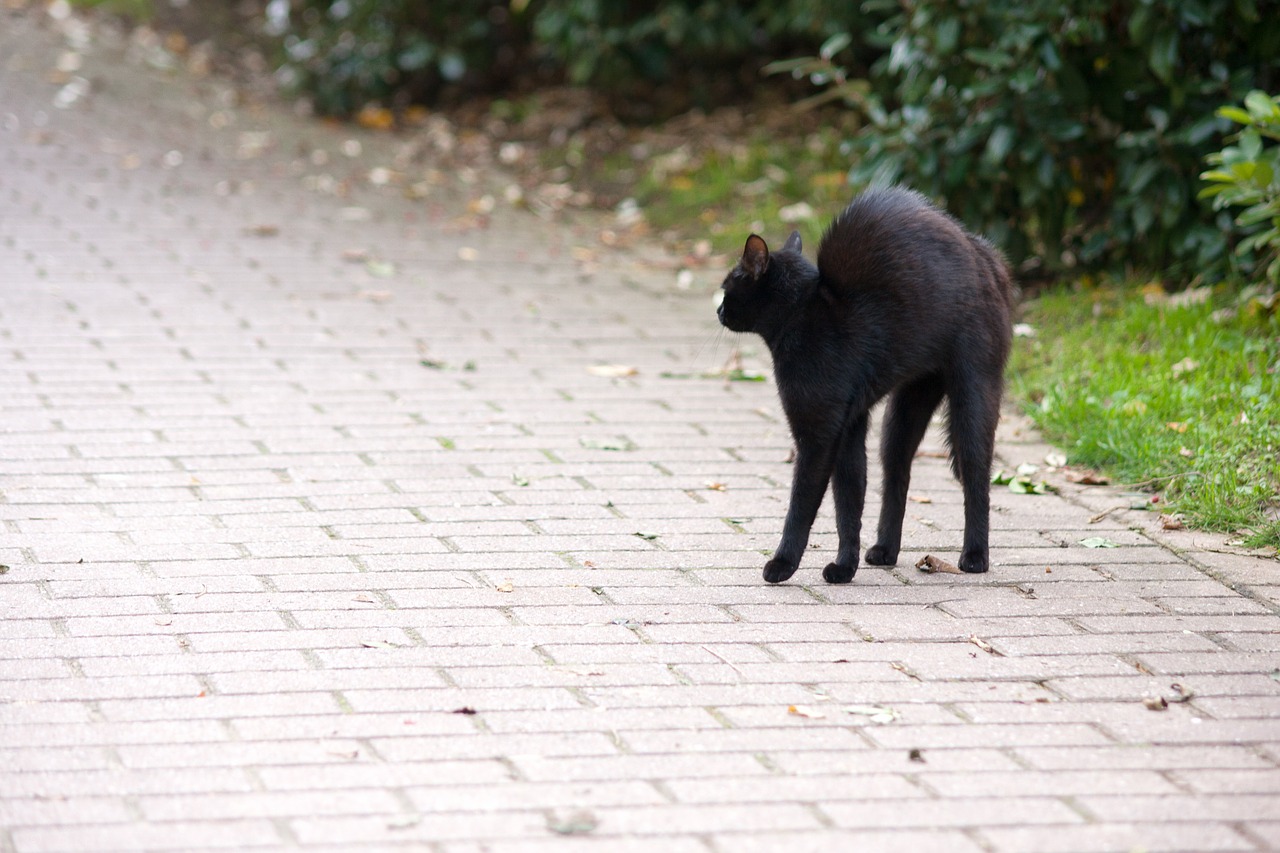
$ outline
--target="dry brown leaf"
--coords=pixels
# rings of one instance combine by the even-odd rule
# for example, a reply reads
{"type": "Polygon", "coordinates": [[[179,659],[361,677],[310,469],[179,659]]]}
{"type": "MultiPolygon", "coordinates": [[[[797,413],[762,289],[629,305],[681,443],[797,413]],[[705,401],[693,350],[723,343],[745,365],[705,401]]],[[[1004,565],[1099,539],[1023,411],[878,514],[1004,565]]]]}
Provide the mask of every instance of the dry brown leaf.
{"type": "Polygon", "coordinates": [[[1143,699],[1143,703],[1146,708],[1153,711],[1163,711],[1168,709],[1168,701],[1163,697],[1148,697],[1143,699]]]}
{"type": "Polygon", "coordinates": [[[1184,522],[1179,514],[1161,514],[1159,518],[1163,530],[1181,530],[1185,528],[1184,522]]]}
{"type": "Polygon", "coordinates": [[[1093,471],[1085,470],[1066,470],[1064,475],[1068,482],[1083,485],[1108,485],[1110,482],[1109,478],[1093,471]]]}
{"type": "Polygon", "coordinates": [[[975,635],[970,635],[969,641],[987,653],[996,656],[1003,656],[1002,654],[987,642],[975,635]]]}
{"type": "Polygon", "coordinates": [[[707,489],[722,492],[728,488],[724,483],[713,481],[707,481],[705,485],[707,489]]]}
{"type": "Polygon", "coordinates": [[[920,495],[909,495],[908,499],[913,502],[923,504],[930,504],[933,502],[931,497],[920,495]]]}
{"type": "Polygon", "coordinates": [[[795,705],[791,705],[787,708],[789,714],[811,719],[822,719],[826,717],[826,713],[821,709],[811,706],[795,705]]]}
{"type": "Polygon", "coordinates": [[[946,561],[931,555],[927,555],[916,562],[916,568],[926,573],[943,573],[962,574],[961,570],[956,566],[946,561]]]}

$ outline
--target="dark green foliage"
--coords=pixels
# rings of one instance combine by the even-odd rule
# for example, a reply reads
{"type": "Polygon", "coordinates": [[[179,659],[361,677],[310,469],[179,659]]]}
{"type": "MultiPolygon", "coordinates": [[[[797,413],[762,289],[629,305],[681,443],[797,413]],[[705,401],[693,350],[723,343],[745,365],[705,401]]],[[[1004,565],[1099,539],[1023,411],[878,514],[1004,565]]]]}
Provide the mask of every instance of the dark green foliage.
{"type": "MultiPolygon", "coordinates": [[[[281,37],[284,47],[283,76],[327,113],[348,114],[373,101],[434,101],[444,94],[518,90],[533,79],[543,82],[565,79],[626,98],[639,94],[654,101],[656,85],[674,83],[661,93],[677,110],[701,99],[706,103],[758,83],[760,68],[772,57],[812,49],[835,32],[859,28],[863,19],[856,6],[841,0],[753,0],[661,0],[647,3],[618,0],[458,0],[449,3],[398,0],[275,0],[268,7],[269,29],[281,37]]],[[[657,116],[670,111],[651,103],[644,112],[657,116]]]]}
{"type": "Polygon", "coordinates": [[[1215,148],[1230,124],[1213,111],[1223,103],[1238,101],[1252,88],[1273,88],[1280,75],[1280,5],[1272,0],[1078,0],[982,0],[953,4],[916,4],[869,0],[862,9],[881,18],[852,48],[860,63],[878,50],[866,87],[848,86],[847,100],[863,112],[869,123],[853,141],[858,161],[851,174],[855,183],[903,182],[941,200],[966,223],[991,235],[1014,259],[1041,258],[1046,271],[1105,266],[1168,270],[1172,277],[1188,279],[1207,269],[1221,268],[1228,249],[1221,222],[1213,225],[1195,196],[1202,157],[1215,148]]]}
{"type": "Polygon", "coordinates": [[[1270,96],[1261,91],[1252,91],[1245,97],[1244,108],[1229,106],[1218,109],[1218,115],[1245,126],[1236,136],[1236,143],[1208,156],[1205,161],[1217,167],[1202,174],[1201,178],[1210,184],[1199,193],[1202,198],[1212,198],[1215,210],[1230,207],[1246,208],[1236,218],[1236,224],[1248,235],[1236,245],[1236,253],[1250,263],[1259,284],[1267,281],[1273,289],[1280,285],[1280,145],[1272,144],[1280,141],[1280,96],[1270,96]]]}
{"type": "Polygon", "coordinates": [[[284,53],[281,77],[295,88],[310,95],[321,112],[345,116],[372,102],[400,105],[434,99],[450,89],[460,92],[507,87],[524,60],[528,41],[523,4],[481,0],[451,0],[447,3],[409,0],[278,0],[267,5],[268,31],[281,37],[284,53]]]}

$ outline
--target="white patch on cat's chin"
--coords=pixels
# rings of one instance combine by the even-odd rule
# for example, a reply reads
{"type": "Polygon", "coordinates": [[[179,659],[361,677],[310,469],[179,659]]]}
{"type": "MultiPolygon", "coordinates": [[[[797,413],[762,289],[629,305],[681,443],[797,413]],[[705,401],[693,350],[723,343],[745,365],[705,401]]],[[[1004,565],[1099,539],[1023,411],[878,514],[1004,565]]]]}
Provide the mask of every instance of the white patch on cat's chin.
{"type": "Polygon", "coordinates": [[[712,295],[713,308],[714,307],[718,309],[724,300],[725,294],[724,290],[716,290],[712,295]]]}

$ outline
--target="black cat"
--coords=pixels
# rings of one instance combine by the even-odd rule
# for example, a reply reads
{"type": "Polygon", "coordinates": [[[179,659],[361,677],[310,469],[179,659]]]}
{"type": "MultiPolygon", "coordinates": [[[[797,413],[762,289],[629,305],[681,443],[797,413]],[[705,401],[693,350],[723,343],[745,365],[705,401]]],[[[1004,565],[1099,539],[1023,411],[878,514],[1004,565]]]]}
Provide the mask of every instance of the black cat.
{"type": "Polygon", "coordinates": [[[729,330],[759,333],[770,349],[779,393],[796,445],[792,493],[780,543],[763,570],[766,582],[781,583],[796,572],[829,481],[833,487],[839,543],[837,558],[822,571],[829,583],[848,583],[856,573],[866,482],[866,436],[869,408],[890,392],[882,431],[883,499],[876,544],[865,553],[868,565],[894,565],[898,556],[912,459],[937,405],[946,395],[952,469],[963,485],[965,512],[964,544],[959,568],[977,574],[988,570],[989,478],[1002,389],[1002,372],[1010,345],[1013,287],[1008,267],[997,250],[915,192],[894,188],[868,191],[856,199],[828,227],[819,248],[816,268],[802,256],[799,232],[793,232],[781,250],[771,253],[760,236],[749,236],[740,263],[726,276],[718,318],[729,330]]]}

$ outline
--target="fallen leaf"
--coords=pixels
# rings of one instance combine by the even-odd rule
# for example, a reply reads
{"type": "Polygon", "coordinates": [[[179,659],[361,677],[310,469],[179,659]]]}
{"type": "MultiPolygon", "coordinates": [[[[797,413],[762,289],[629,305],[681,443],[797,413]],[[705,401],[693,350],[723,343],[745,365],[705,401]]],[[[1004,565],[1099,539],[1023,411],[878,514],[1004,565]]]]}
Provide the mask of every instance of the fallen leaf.
{"type": "MultiPolygon", "coordinates": [[[[1005,485],[1011,483],[1015,477],[1002,469],[995,472],[992,476],[991,483],[995,485],[1005,485]]],[[[917,455],[923,455],[918,453],[917,455]]]]}
{"type": "Polygon", "coordinates": [[[1183,422],[1166,422],[1166,428],[1181,434],[1186,432],[1188,428],[1187,423],[1183,422]]]}
{"type": "Polygon", "coordinates": [[[810,719],[822,719],[826,718],[826,714],[824,710],[812,706],[794,705],[790,705],[788,708],[788,714],[810,719]]]}
{"type": "Polygon", "coordinates": [[[609,378],[620,378],[638,375],[639,371],[636,367],[628,365],[616,364],[604,364],[600,365],[592,365],[587,367],[587,371],[593,375],[609,378]]]}
{"type": "Polygon", "coordinates": [[[713,481],[708,481],[704,484],[707,489],[722,492],[728,488],[724,483],[713,481]]]}
{"type": "Polygon", "coordinates": [[[634,444],[622,437],[618,437],[613,439],[598,439],[584,438],[580,439],[581,446],[587,449],[593,449],[615,451],[630,451],[636,449],[634,444]]]}
{"type": "Polygon", "coordinates": [[[1189,701],[1195,696],[1194,692],[1179,683],[1171,683],[1170,688],[1174,694],[1166,700],[1173,703],[1184,703],[1189,701]]]}
{"type": "Polygon", "coordinates": [[[1039,466],[1032,463],[1023,463],[1018,465],[1015,472],[1018,477],[1028,477],[1038,472],[1039,470],[1039,466]]]}
{"type": "Polygon", "coordinates": [[[396,268],[394,264],[390,262],[373,259],[365,260],[365,267],[369,274],[378,278],[391,278],[396,272],[396,268]]]}
{"type": "Polygon", "coordinates": [[[1066,455],[1060,452],[1051,452],[1045,456],[1045,464],[1052,468],[1061,468],[1066,466],[1068,460],[1066,455]]]}
{"type": "Polygon", "coordinates": [[[526,487],[531,483],[528,479],[519,475],[513,475],[512,480],[513,484],[520,487],[526,487]]]}
{"type": "Polygon", "coordinates": [[[361,641],[361,645],[366,648],[389,649],[396,649],[405,647],[383,640],[374,640],[370,641],[361,641]]]}
{"type": "Polygon", "coordinates": [[[842,706],[842,710],[846,713],[858,716],[866,716],[870,722],[881,724],[892,722],[900,717],[899,713],[891,708],[875,705],[852,705],[848,706],[842,706]]]}
{"type": "Polygon", "coordinates": [[[1143,699],[1143,703],[1146,708],[1153,711],[1163,711],[1168,709],[1168,701],[1162,697],[1147,697],[1143,699]]]}
{"type": "Polygon", "coordinates": [[[590,811],[578,810],[564,817],[552,816],[548,817],[547,825],[550,830],[561,835],[580,835],[587,834],[595,830],[599,825],[599,821],[590,811]]]}
{"type": "Polygon", "coordinates": [[[656,540],[660,536],[657,534],[639,532],[635,532],[634,535],[638,537],[647,541],[651,541],[656,540]]]}
{"type": "Polygon", "coordinates": [[[1055,487],[1043,480],[1033,481],[1029,475],[1021,475],[1012,479],[1008,484],[1009,490],[1016,494],[1024,494],[1041,495],[1057,491],[1055,487]]]}
{"type": "Polygon", "coordinates": [[[449,713],[463,715],[475,715],[477,712],[475,708],[468,706],[464,706],[453,710],[449,713]]]}
{"type": "Polygon", "coordinates": [[[933,502],[931,497],[919,495],[910,495],[909,500],[916,503],[925,504],[930,504],[933,502]]]}
{"type": "Polygon", "coordinates": [[[1104,537],[1089,537],[1080,540],[1080,544],[1088,548],[1112,548],[1119,547],[1118,543],[1104,537]]]}
{"type": "Polygon", "coordinates": [[[371,104],[367,104],[360,109],[355,118],[356,122],[362,127],[373,130],[388,130],[395,126],[395,116],[391,110],[371,104]]]}
{"type": "Polygon", "coordinates": [[[503,583],[496,586],[494,590],[504,593],[510,593],[514,591],[513,583],[510,579],[506,579],[503,583]]]}
{"type": "Polygon", "coordinates": [[[970,635],[969,641],[987,653],[996,656],[1004,656],[1002,654],[987,642],[975,635],[970,635]]]}
{"type": "Polygon", "coordinates": [[[916,562],[916,568],[926,573],[941,573],[964,574],[957,566],[932,555],[927,555],[916,562]]]}
{"type": "Polygon", "coordinates": [[[785,206],[778,210],[778,216],[781,221],[785,223],[790,224],[813,218],[815,214],[813,207],[804,201],[785,206]]]}
{"type": "Polygon", "coordinates": [[[1110,479],[1093,471],[1085,470],[1069,470],[1064,473],[1064,477],[1069,482],[1082,485],[1109,485],[1110,479]]]}
{"type": "Polygon", "coordinates": [[[374,604],[378,602],[376,600],[371,594],[363,593],[353,597],[353,600],[357,602],[374,604]]]}
{"type": "Polygon", "coordinates": [[[926,761],[921,750],[917,748],[911,748],[908,753],[908,759],[914,762],[925,763],[926,761]]]}
{"type": "Polygon", "coordinates": [[[1163,530],[1181,530],[1185,528],[1185,525],[1180,514],[1160,514],[1159,519],[1163,530]]]}

